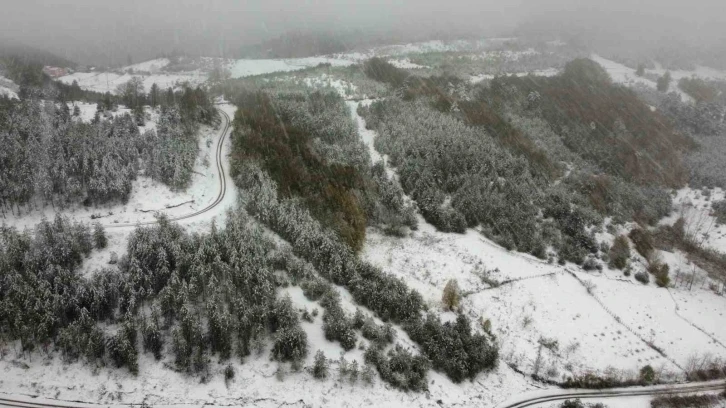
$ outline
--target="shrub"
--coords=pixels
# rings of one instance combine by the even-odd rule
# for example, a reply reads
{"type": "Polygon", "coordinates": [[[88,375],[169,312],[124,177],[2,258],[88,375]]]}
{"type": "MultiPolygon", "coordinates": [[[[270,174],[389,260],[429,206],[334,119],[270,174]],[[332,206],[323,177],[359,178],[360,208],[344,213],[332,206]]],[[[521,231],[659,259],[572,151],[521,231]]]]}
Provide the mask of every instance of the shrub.
{"type": "Polygon", "coordinates": [[[564,382],[560,384],[562,388],[576,388],[597,389],[601,389],[632,386],[641,384],[639,379],[628,378],[624,378],[615,373],[600,376],[592,374],[588,374],[572,377],[568,377],[564,382]]]}
{"type": "Polygon", "coordinates": [[[300,360],[307,355],[307,336],[304,330],[298,325],[284,328],[277,333],[277,337],[272,348],[272,355],[276,360],[283,361],[291,361],[300,360]]]}
{"type": "Polygon", "coordinates": [[[389,355],[384,355],[382,351],[375,347],[369,347],[365,352],[364,356],[366,363],[370,364],[376,367],[382,379],[390,384],[394,387],[402,390],[423,391],[427,389],[427,372],[430,364],[426,358],[422,356],[414,356],[407,350],[403,349],[400,345],[397,345],[387,353],[389,355]]]}
{"type": "Polygon", "coordinates": [[[619,269],[623,269],[627,266],[630,255],[630,248],[628,240],[624,235],[619,235],[614,241],[612,246],[609,251],[610,263],[609,261],[610,266],[619,269]]]}
{"type": "Polygon", "coordinates": [[[726,224],[726,200],[722,200],[717,202],[712,203],[712,207],[714,214],[720,224],[726,224]]]}
{"type": "Polygon", "coordinates": [[[644,272],[640,271],[642,272],[636,272],[634,276],[637,281],[642,283],[644,284],[648,284],[650,280],[648,273],[644,272]]]}
{"type": "Polygon", "coordinates": [[[667,395],[654,397],[651,401],[651,408],[676,408],[687,407],[685,408],[694,407],[712,407],[719,406],[720,401],[718,401],[724,397],[710,394],[697,394],[695,395],[667,395]]]}
{"type": "Polygon", "coordinates": [[[649,231],[641,228],[635,228],[629,232],[629,236],[639,254],[641,254],[644,258],[649,259],[654,248],[653,238],[649,231]]]}
{"type": "Polygon", "coordinates": [[[450,279],[447,283],[443,291],[442,298],[442,302],[446,310],[455,310],[459,305],[461,298],[459,287],[456,279],[450,279]]]}
{"type": "Polygon", "coordinates": [[[654,383],[655,379],[655,370],[649,365],[645,365],[647,366],[642,367],[639,374],[640,375],[640,379],[643,384],[650,384],[654,383]]]}
{"type": "Polygon", "coordinates": [[[718,96],[718,91],[710,86],[703,80],[699,78],[687,78],[681,78],[678,83],[678,87],[691,97],[697,102],[711,102],[718,96]]]}
{"type": "Polygon", "coordinates": [[[369,317],[364,322],[361,327],[361,330],[363,337],[373,342],[377,343],[377,345],[385,345],[393,342],[395,338],[395,331],[390,323],[380,326],[375,323],[373,319],[369,317]]]}
{"type": "Polygon", "coordinates": [[[465,315],[460,313],[455,322],[447,322],[442,325],[438,318],[429,313],[425,319],[419,319],[408,322],[405,326],[411,338],[420,345],[424,354],[431,360],[433,367],[446,373],[451,380],[458,383],[467,378],[474,378],[478,372],[494,368],[497,362],[498,354],[498,348],[489,342],[488,338],[484,335],[472,332],[469,318],[465,315]],[[457,347],[450,347],[454,343],[457,347]]]}
{"type": "Polygon", "coordinates": [[[560,408],[606,408],[606,406],[600,403],[590,404],[584,404],[578,399],[574,399],[576,400],[567,400],[560,405],[560,408]]]}
{"type": "Polygon", "coordinates": [[[234,379],[235,375],[235,371],[232,365],[230,364],[229,364],[225,367],[224,372],[224,376],[225,382],[228,382],[234,379]]]}
{"type": "Polygon", "coordinates": [[[301,287],[306,298],[312,301],[316,301],[323,297],[328,291],[333,290],[330,284],[324,280],[319,278],[312,278],[304,280],[301,284],[301,287]]]}
{"type": "Polygon", "coordinates": [[[370,78],[377,81],[387,83],[395,87],[399,87],[403,85],[408,75],[405,71],[394,66],[388,62],[378,57],[375,57],[368,60],[364,63],[363,69],[366,75],[370,78]]]}
{"type": "Polygon", "coordinates": [[[654,261],[649,264],[648,268],[648,272],[654,275],[656,284],[660,287],[666,287],[670,283],[669,272],[669,265],[662,263],[658,261],[654,261]]]}
{"type": "Polygon", "coordinates": [[[588,257],[582,265],[583,270],[588,271],[601,270],[602,268],[601,264],[597,262],[595,258],[593,257],[588,257]]]}
{"type": "Polygon", "coordinates": [[[325,309],[323,316],[323,329],[326,339],[330,341],[339,341],[344,350],[350,350],[354,348],[356,344],[357,338],[354,330],[353,321],[346,316],[340,304],[339,296],[337,292],[328,292],[321,303],[325,309]]]}
{"type": "Polygon", "coordinates": [[[374,369],[370,364],[366,363],[361,374],[362,379],[366,384],[371,385],[375,382],[375,374],[374,369]]]}
{"type": "Polygon", "coordinates": [[[357,382],[359,375],[359,366],[357,360],[353,360],[349,368],[349,380],[351,384],[353,384],[357,382]]]}

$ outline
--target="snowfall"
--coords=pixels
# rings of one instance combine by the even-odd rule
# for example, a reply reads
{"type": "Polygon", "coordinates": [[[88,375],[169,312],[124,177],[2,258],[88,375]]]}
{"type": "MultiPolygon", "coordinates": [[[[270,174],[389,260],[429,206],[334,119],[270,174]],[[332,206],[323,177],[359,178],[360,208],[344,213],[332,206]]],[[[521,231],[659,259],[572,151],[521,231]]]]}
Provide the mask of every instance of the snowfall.
{"type": "MultiPolygon", "coordinates": [[[[269,349],[241,363],[233,362],[237,374],[231,382],[225,384],[221,371],[225,365],[214,364],[210,382],[173,372],[170,360],[156,362],[149,354],[141,354],[138,378],[123,370],[108,369],[94,370],[80,363],[65,364],[55,355],[33,355],[32,360],[21,358],[11,345],[0,352],[0,396],[39,397],[33,401],[56,400],[111,405],[147,403],[153,405],[319,406],[342,407],[375,406],[496,406],[520,397],[558,391],[517,372],[532,373],[558,381],[572,374],[619,372],[634,373],[646,364],[679,381],[685,369],[696,357],[711,356],[726,359],[726,299],[709,288],[710,279],[681,253],[660,252],[660,258],[684,276],[668,289],[658,288],[653,282],[643,285],[604,264],[602,271],[587,272],[572,264],[562,266],[502,248],[474,229],[462,234],[441,233],[419,216],[419,228],[403,238],[388,236],[370,227],[361,257],[402,280],[421,293],[432,310],[439,310],[445,320],[455,317],[443,311],[440,302],[442,290],[450,279],[456,279],[463,294],[462,309],[477,324],[488,319],[497,338],[501,359],[497,369],[456,385],[440,373],[430,370],[427,393],[406,393],[395,390],[377,378],[373,385],[351,384],[337,375],[337,360],[341,357],[363,364],[361,350],[343,351],[339,345],[324,340],[321,317],[303,324],[310,346],[304,370],[277,375],[278,364],[269,360],[269,349]],[[330,378],[320,381],[305,372],[319,348],[333,361],[330,378]],[[557,341],[558,348],[542,349],[541,339],[557,341]]],[[[177,219],[208,207],[219,194],[216,147],[222,142],[222,169],[228,174],[229,138],[222,134],[222,128],[202,128],[199,137],[200,150],[191,187],[180,193],[142,176],[136,181],[128,204],[94,208],[72,207],[61,212],[81,222],[102,222],[111,241],[107,249],[95,252],[83,264],[86,275],[107,264],[112,251],[123,255],[128,235],[137,224],[152,222],[157,210],[177,219]]],[[[674,222],[677,214],[685,215],[687,227],[697,231],[711,247],[726,252],[726,228],[715,226],[709,211],[710,202],[724,195],[719,190],[706,197],[699,191],[683,189],[676,195],[674,215],[662,222],[674,222]]],[[[291,60],[240,60],[229,63],[233,77],[299,70],[325,62],[342,66],[357,63],[371,53],[351,54],[291,60]]],[[[229,179],[223,201],[208,212],[179,222],[190,230],[207,231],[212,221],[223,224],[225,212],[234,206],[238,193],[229,179]]],[[[111,90],[134,74],[74,74],[60,79],[68,83],[76,80],[84,89],[111,90]]],[[[374,161],[383,161],[391,178],[397,172],[373,146],[376,135],[356,112],[358,105],[372,102],[349,99],[348,106],[374,161]]],[[[172,85],[188,74],[163,74],[165,61],[156,60],[133,67],[149,85],[165,78],[172,85]]],[[[375,51],[380,55],[400,55],[447,48],[441,41],[386,47],[375,51]]],[[[329,87],[350,98],[356,87],[338,78],[323,75],[305,80],[310,87],[329,87]]],[[[43,217],[52,218],[56,211],[48,207],[8,218],[3,222],[21,228],[33,226],[43,217]]],[[[617,82],[645,81],[621,65],[594,55],[617,82]]],[[[649,397],[620,397],[601,400],[610,407],[649,407],[649,397]]],[[[282,289],[280,295],[289,295],[296,307],[323,310],[317,303],[307,300],[298,287],[282,289]]],[[[345,309],[352,313],[359,308],[345,290],[339,287],[345,309]]],[[[415,344],[397,327],[397,342],[416,351],[415,344]]],[[[95,106],[81,104],[81,120],[91,120],[95,106]]],[[[155,127],[156,113],[149,111],[145,130],[155,127]]],[[[419,69],[403,56],[395,61],[409,69],[419,69]]],[[[600,241],[611,242],[614,235],[601,231],[597,236],[600,241]]],[[[644,260],[636,258],[633,272],[646,268],[644,260]]],[[[233,117],[235,107],[224,103],[219,107],[233,117]]]]}

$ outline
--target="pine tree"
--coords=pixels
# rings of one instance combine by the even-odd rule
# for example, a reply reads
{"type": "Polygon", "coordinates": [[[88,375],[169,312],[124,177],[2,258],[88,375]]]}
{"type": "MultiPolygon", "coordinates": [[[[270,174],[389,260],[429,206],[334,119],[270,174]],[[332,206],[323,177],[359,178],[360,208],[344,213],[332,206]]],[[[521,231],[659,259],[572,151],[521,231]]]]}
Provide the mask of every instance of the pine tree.
{"type": "Polygon", "coordinates": [[[349,375],[349,380],[351,384],[355,384],[357,382],[359,374],[359,369],[357,360],[353,360],[349,368],[349,372],[350,376],[349,375]]]}
{"type": "Polygon", "coordinates": [[[340,379],[342,379],[349,374],[349,364],[345,358],[343,352],[341,352],[340,358],[338,362],[340,379]]]}
{"type": "Polygon", "coordinates": [[[99,223],[95,223],[93,231],[93,238],[96,249],[102,249],[107,247],[108,242],[103,226],[99,223]]]}
{"type": "Polygon", "coordinates": [[[145,351],[151,351],[156,360],[161,360],[164,340],[159,321],[160,319],[158,309],[154,308],[150,321],[145,324],[142,328],[143,347],[145,351]]]}
{"type": "Polygon", "coordinates": [[[666,72],[666,73],[657,80],[657,90],[661,92],[667,92],[669,88],[671,81],[671,75],[669,71],[666,72]]]}
{"type": "Polygon", "coordinates": [[[313,372],[313,376],[318,379],[322,379],[327,378],[328,374],[329,367],[329,363],[324,354],[322,350],[318,350],[316,354],[314,359],[313,372]]]}
{"type": "Polygon", "coordinates": [[[155,83],[153,83],[150,89],[149,94],[149,102],[152,107],[152,108],[156,108],[159,104],[159,100],[160,92],[158,85],[155,83]]]}
{"type": "Polygon", "coordinates": [[[375,382],[375,372],[372,366],[371,365],[366,363],[364,366],[362,373],[362,379],[366,384],[371,385],[375,382]]]}

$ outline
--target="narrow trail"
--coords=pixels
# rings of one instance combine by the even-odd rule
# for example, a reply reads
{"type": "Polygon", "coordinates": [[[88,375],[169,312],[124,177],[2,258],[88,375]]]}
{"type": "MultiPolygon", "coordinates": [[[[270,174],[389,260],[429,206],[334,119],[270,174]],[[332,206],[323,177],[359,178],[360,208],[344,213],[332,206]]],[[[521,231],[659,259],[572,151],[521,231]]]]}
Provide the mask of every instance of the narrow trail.
{"type": "MultiPolygon", "coordinates": [[[[204,208],[191,213],[168,218],[171,221],[178,221],[185,220],[199,216],[210,211],[222,202],[225,197],[227,190],[227,180],[223,163],[223,146],[228,136],[231,125],[231,120],[228,114],[221,109],[217,108],[225,123],[215,149],[216,153],[216,165],[219,183],[219,192],[214,201],[204,208]]],[[[105,229],[114,229],[150,225],[156,224],[157,220],[148,221],[133,223],[115,223],[103,225],[105,229]]]]}
{"type": "Polygon", "coordinates": [[[675,307],[674,311],[677,316],[682,320],[691,326],[700,331],[714,342],[726,350],[726,345],[714,336],[699,326],[689,320],[679,313],[680,308],[677,301],[670,290],[670,288],[667,288],[669,294],[674,303],[675,307]]]}
{"type": "Polygon", "coordinates": [[[610,309],[605,304],[588,286],[584,281],[571,270],[565,267],[565,271],[580,283],[587,290],[589,295],[600,305],[602,309],[612,317],[616,322],[634,335],[650,348],[656,352],[671,363],[676,367],[685,373],[687,371],[680,364],[666,354],[663,349],[657,346],[651,341],[649,341],[628,325],[623,322],[621,318],[610,309]]]}

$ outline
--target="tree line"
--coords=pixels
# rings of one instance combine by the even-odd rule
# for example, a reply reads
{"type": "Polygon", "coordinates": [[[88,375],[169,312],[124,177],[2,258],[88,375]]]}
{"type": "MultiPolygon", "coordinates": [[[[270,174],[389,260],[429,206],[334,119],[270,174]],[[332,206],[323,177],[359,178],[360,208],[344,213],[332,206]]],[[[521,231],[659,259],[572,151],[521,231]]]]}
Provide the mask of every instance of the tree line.
{"type": "MultiPolygon", "coordinates": [[[[320,214],[317,201],[308,199],[309,191],[315,192],[315,186],[306,187],[307,177],[331,184],[330,191],[341,190],[332,197],[364,197],[377,191],[365,191],[372,165],[366,151],[359,139],[342,99],[338,95],[317,93],[285,95],[254,93],[241,96],[233,137],[233,171],[237,185],[244,190],[242,198],[245,209],[290,243],[295,255],[311,263],[321,277],[350,291],[355,301],[373,311],[381,320],[398,323],[419,345],[421,356],[396,349],[388,353],[379,348],[366,352],[366,361],[376,367],[384,380],[399,388],[417,390],[426,388],[425,374],[429,367],[445,372],[454,381],[459,382],[497,366],[498,351],[491,335],[477,332],[463,315],[456,324],[443,322],[432,313],[426,313],[422,297],[402,281],[359,259],[355,254],[363,236],[349,235],[348,231],[320,214]],[[326,119],[325,115],[331,115],[335,120],[326,119]],[[289,105],[298,107],[291,111],[289,105]]],[[[337,323],[328,325],[327,336],[347,347],[351,323],[336,317],[339,313],[326,310],[326,314],[337,323]]],[[[371,217],[364,200],[346,201],[355,204],[366,217],[371,217]]],[[[398,186],[395,190],[398,203],[402,193],[398,186]]]]}
{"type": "Polygon", "coordinates": [[[214,225],[208,233],[191,235],[162,217],[156,226],[136,229],[129,239],[126,255],[121,258],[118,267],[105,268],[85,277],[80,274],[79,267],[92,250],[102,244],[103,229],[99,226],[92,232],[87,226],[69,221],[61,216],[52,221],[43,220],[32,232],[3,228],[0,232],[0,265],[4,272],[0,278],[0,340],[19,341],[21,354],[59,352],[67,362],[80,360],[92,365],[126,367],[133,373],[139,372],[138,356],[145,352],[159,359],[171,355],[175,369],[208,378],[213,356],[222,362],[234,357],[242,361],[251,354],[260,352],[268,338],[273,341],[273,358],[280,361],[301,360],[307,353],[307,339],[299,324],[298,313],[287,298],[276,299],[277,282],[274,271],[284,254],[275,251],[275,245],[241,213],[231,214],[225,229],[218,231],[214,225]],[[114,331],[106,330],[108,326],[119,327],[114,331]]]}
{"type": "Polygon", "coordinates": [[[588,257],[606,255],[596,243],[590,227],[602,224],[604,216],[613,216],[616,223],[634,220],[651,225],[670,211],[670,198],[664,188],[682,183],[687,172],[680,163],[680,153],[690,148],[693,142],[674,131],[667,121],[655,114],[631,92],[611,84],[606,72],[590,61],[578,60],[569,63],[560,77],[548,78],[511,76],[496,78],[488,85],[470,86],[453,77],[413,77],[381,60],[373,59],[364,67],[370,77],[388,83],[394,92],[392,96],[361,110],[369,127],[377,131],[376,148],[389,156],[398,170],[404,190],[415,199],[423,216],[440,230],[461,232],[468,227],[482,226],[485,234],[507,248],[531,253],[542,258],[547,257],[546,246],[552,246],[561,260],[583,263],[588,257]]]}
{"type": "Polygon", "coordinates": [[[400,187],[386,177],[382,167],[372,168],[366,147],[361,142],[349,111],[343,100],[335,93],[314,92],[310,94],[290,93],[243,92],[235,98],[238,108],[234,122],[232,165],[232,176],[237,177],[244,162],[253,160],[259,163],[278,184],[281,197],[301,197],[316,218],[326,226],[334,229],[347,244],[355,250],[361,249],[367,225],[380,225],[392,231],[407,227],[415,228],[416,222],[412,207],[404,203],[400,187]]]}

